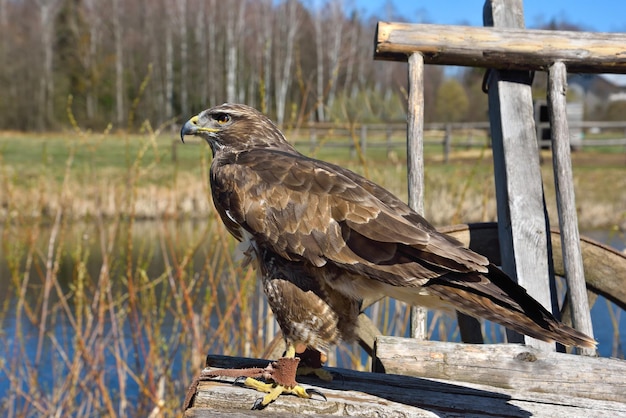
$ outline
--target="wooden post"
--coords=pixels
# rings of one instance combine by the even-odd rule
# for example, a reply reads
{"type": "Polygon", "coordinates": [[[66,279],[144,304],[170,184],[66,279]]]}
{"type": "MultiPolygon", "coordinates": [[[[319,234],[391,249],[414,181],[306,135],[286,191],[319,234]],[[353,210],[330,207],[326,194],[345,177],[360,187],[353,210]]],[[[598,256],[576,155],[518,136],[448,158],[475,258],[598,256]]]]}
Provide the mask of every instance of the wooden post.
{"type": "MultiPolygon", "coordinates": [[[[408,86],[407,145],[408,202],[410,207],[418,213],[423,215],[424,211],[424,166],[423,153],[424,149],[423,136],[424,98],[423,94],[424,82],[424,59],[420,53],[412,53],[408,59],[408,71],[409,75],[408,86]]],[[[411,336],[424,341],[427,337],[427,308],[413,306],[411,310],[411,336]]]]}
{"type": "Polygon", "coordinates": [[[445,131],[443,144],[444,152],[444,162],[447,164],[449,161],[449,157],[451,149],[451,142],[452,136],[451,132],[452,130],[451,125],[449,122],[445,127],[445,131]]]}
{"type": "MultiPolygon", "coordinates": [[[[543,191],[533,113],[531,87],[531,76],[528,72],[492,70],[490,74],[488,85],[490,120],[491,124],[499,231],[503,270],[522,285],[531,295],[551,311],[549,280],[548,245],[543,191]]],[[[486,0],[483,18],[487,26],[524,28],[522,0],[486,0]]],[[[556,345],[525,337],[526,343],[542,350],[554,351],[556,345]]],[[[508,333],[510,340],[519,341],[521,336],[508,333]]]]}
{"type": "Polygon", "coordinates": [[[364,158],[366,156],[367,146],[367,125],[363,124],[362,123],[360,130],[360,144],[361,152],[364,158]]]}
{"type": "MultiPolygon", "coordinates": [[[[570,141],[566,107],[567,73],[565,65],[561,62],[556,62],[550,67],[548,82],[548,105],[552,134],[552,153],[557,205],[560,229],[562,238],[561,243],[568,290],[572,321],[574,328],[592,337],[593,333],[584,275],[583,264],[577,218],[571,161],[570,141]]],[[[596,355],[595,349],[579,349],[580,353],[588,355],[596,355]]]]}

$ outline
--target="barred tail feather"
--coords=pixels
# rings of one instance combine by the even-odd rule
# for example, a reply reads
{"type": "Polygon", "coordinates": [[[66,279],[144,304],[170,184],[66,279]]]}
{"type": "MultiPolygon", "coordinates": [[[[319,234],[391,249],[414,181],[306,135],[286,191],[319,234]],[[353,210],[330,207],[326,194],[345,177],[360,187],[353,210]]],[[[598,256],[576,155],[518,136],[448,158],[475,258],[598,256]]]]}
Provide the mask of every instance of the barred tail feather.
{"type": "Polygon", "coordinates": [[[458,310],[472,316],[481,317],[500,324],[515,331],[543,341],[557,341],[565,345],[583,347],[594,348],[598,342],[588,336],[570,327],[559,321],[521,287],[495,266],[490,265],[488,274],[452,274],[431,280],[424,286],[432,294],[452,304],[458,310]]]}

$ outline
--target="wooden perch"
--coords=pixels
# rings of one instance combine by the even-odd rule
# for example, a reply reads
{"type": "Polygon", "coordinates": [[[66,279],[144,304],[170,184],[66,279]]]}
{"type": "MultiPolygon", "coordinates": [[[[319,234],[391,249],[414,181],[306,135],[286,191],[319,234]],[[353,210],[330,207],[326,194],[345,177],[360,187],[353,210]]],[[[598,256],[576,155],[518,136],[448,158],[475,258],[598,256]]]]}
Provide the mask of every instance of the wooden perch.
{"type": "Polygon", "coordinates": [[[500,69],[531,70],[546,70],[553,62],[562,61],[567,67],[569,72],[626,73],[626,33],[602,33],[516,29],[504,28],[436,25],[387,22],[379,22],[377,26],[375,52],[374,59],[381,59],[406,61],[409,55],[417,52],[423,54],[425,64],[472,66],[500,69]]]}
{"type": "MultiPolygon", "coordinates": [[[[567,390],[556,393],[527,392],[509,388],[499,388],[485,385],[492,381],[487,375],[481,385],[451,381],[386,374],[359,372],[336,368],[327,368],[334,376],[333,382],[326,382],[310,377],[300,377],[299,381],[306,387],[313,387],[323,392],[329,401],[300,399],[293,396],[282,396],[263,411],[250,411],[251,404],[262,395],[252,390],[232,385],[232,379],[219,378],[199,384],[193,406],[185,412],[184,417],[215,417],[224,416],[249,417],[263,415],[282,417],[303,415],[322,416],[330,415],[372,417],[456,417],[461,416],[484,417],[528,417],[533,416],[568,417],[612,417],[626,414],[626,403],[589,399],[572,396],[567,390]]],[[[214,367],[226,368],[237,367],[265,367],[268,361],[217,356],[210,356],[207,360],[214,367]]],[[[615,387],[615,393],[624,393],[623,387],[615,387]]],[[[597,360],[575,356],[585,361],[597,360]]]]}
{"type": "Polygon", "coordinates": [[[566,394],[570,396],[621,402],[626,402],[626,362],[617,359],[601,358],[592,358],[538,350],[531,347],[517,344],[498,344],[476,345],[429,341],[416,341],[404,338],[382,336],[377,339],[375,351],[381,371],[425,378],[446,379],[453,379],[458,382],[478,383],[526,392],[538,392],[557,395],[566,394]]]}

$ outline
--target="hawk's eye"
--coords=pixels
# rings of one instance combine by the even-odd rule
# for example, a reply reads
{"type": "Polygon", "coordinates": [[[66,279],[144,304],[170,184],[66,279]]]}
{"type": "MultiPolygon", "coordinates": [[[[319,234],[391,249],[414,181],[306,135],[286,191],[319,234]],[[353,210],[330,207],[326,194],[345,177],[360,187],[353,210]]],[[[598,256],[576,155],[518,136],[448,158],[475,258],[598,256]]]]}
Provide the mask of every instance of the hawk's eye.
{"type": "Polygon", "coordinates": [[[231,119],[232,118],[228,115],[224,113],[219,113],[215,115],[214,116],[214,120],[215,120],[220,124],[224,124],[230,121],[231,119]]]}

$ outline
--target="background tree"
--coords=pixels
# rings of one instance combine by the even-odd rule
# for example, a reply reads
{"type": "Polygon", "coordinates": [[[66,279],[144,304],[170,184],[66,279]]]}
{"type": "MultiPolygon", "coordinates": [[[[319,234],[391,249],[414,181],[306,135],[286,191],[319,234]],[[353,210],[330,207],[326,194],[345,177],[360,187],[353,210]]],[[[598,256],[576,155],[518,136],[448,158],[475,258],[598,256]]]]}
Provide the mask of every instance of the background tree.
{"type": "Polygon", "coordinates": [[[56,15],[58,12],[61,0],[39,0],[36,2],[39,12],[39,30],[33,31],[40,34],[42,57],[41,63],[42,67],[38,99],[40,118],[35,119],[38,121],[38,128],[42,129],[48,126],[53,126],[55,122],[54,115],[54,100],[55,86],[53,69],[55,49],[54,48],[54,35],[56,15]]]}
{"type": "Polygon", "coordinates": [[[82,25],[81,41],[86,49],[86,53],[80,56],[83,62],[85,82],[85,119],[91,127],[98,123],[98,94],[99,78],[101,73],[99,55],[100,38],[102,35],[102,27],[101,12],[97,8],[98,0],[85,0],[83,9],[84,15],[84,21],[89,22],[89,25],[82,25]],[[84,45],[85,39],[87,46],[84,45]]]}
{"type": "Polygon", "coordinates": [[[324,96],[325,78],[324,80],[325,69],[324,50],[326,37],[323,29],[322,20],[322,7],[320,6],[316,8],[316,13],[313,20],[313,24],[315,29],[315,36],[314,36],[316,48],[316,88],[315,107],[317,120],[321,121],[326,120],[324,106],[324,96]]]}
{"type": "Polygon", "coordinates": [[[189,114],[189,102],[187,86],[188,86],[188,70],[189,64],[188,53],[187,22],[189,21],[187,18],[187,0],[176,0],[177,8],[176,22],[179,29],[180,51],[180,94],[181,112],[184,114],[189,114]]]}
{"type": "Polygon", "coordinates": [[[124,28],[122,23],[123,3],[119,0],[112,0],[112,26],[114,43],[115,59],[115,121],[118,126],[122,126],[125,118],[124,69],[124,51],[122,42],[124,36],[123,32],[124,28]]]}
{"type": "MultiPolygon", "coordinates": [[[[346,0],[232,0],[225,5],[216,0],[0,0],[0,125],[0,129],[61,129],[69,125],[65,111],[68,95],[74,96],[73,110],[80,125],[101,130],[111,122],[118,129],[136,129],[145,119],[156,125],[178,118],[182,119],[209,106],[229,101],[244,102],[260,108],[282,124],[301,123],[310,120],[340,120],[343,114],[359,114],[369,118],[387,118],[384,111],[374,111],[373,107],[389,103],[405,103],[408,71],[405,63],[373,61],[372,44],[376,23],[379,19],[401,21],[407,16],[399,16],[390,1],[381,6],[382,16],[364,17],[346,0]],[[144,79],[147,84],[131,122],[128,113],[144,79]],[[366,97],[372,108],[347,110],[358,103],[366,97]]],[[[486,96],[480,91],[483,69],[468,69],[449,75],[440,66],[425,66],[425,121],[458,120],[486,120],[486,96]]],[[[538,71],[535,83],[536,97],[545,97],[545,77],[538,71]]],[[[566,22],[552,21],[547,26],[557,29],[577,29],[566,22]]],[[[606,108],[592,110],[604,118],[606,108]]]]}
{"type": "Polygon", "coordinates": [[[626,101],[622,100],[617,100],[619,101],[614,101],[610,102],[607,108],[606,113],[606,121],[623,121],[626,116],[626,101]]]}
{"type": "Polygon", "coordinates": [[[331,107],[334,101],[336,94],[342,56],[342,47],[345,43],[344,34],[345,27],[350,23],[346,21],[346,16],[343,7],[342,0],[333,0],[323,9],[327,11],[328,15],[324,20],[326,24],[326,29],[324,32],[328,37],[328,42],[325,49],[327,54],[328,66],[328,82],[326,99],[325,103],[327,107],[331,107]]]}
{"type": "Polygon", "coordinates": [[[444,79],[443,67],[439,66],[427,65],[424,68],[424,101],[425,105],[424,112],[424,121],[427,123],[431,123],[436,121],[438,116],[436,112],[436,105],[439,88],[444,79]]]}
{"type": "Polygon", "coordinates": [[[234,1],[232,0],[226,8],[226,21],[224,27],[226,37],[224,48],[226,64],[226,93],[225,100],[228,102],[238,102],[238,84],[238,79],[237,77],[240,64],[238,60],[238,55],[242,34],[244,19],[244,14],[246,10],[246,2],[240,0],[234,1]]]}
{"type": "Polygon", "coordinates": [[[439,122],[458,122],[462,121],[466,114],[469,107],[469,102],[468,97],[462,85],[458,80],[450,78],[444,81],[439,87],[436,100],[436,117],[439,122]]]}
{"type": "Polygon", "coordinates": [[[475,122],[488,120],[488,95],[482,90],[482,86],[485,73],[485,70],[481,68],[472,68],[470,67],[463,70],[461,77],[461,82],[467,95],[469,105],[463,119],[465,121],[473,121],[475,122]]]}
{"type": "Polygon", "coordinates": [[[278,8],[278,21],[286,22],[279,29],[278,36],[276,40],[277,48],[273,54],[276,59],[274,63],[275,86],[276,120],[281,125],[284,123],[287,104],[287,99],[288,91],[291,85],[292,77],[292,70],[294,54],[294,47],[300,24],[299,4],[294,0],[285,0],[278,8]]]}

